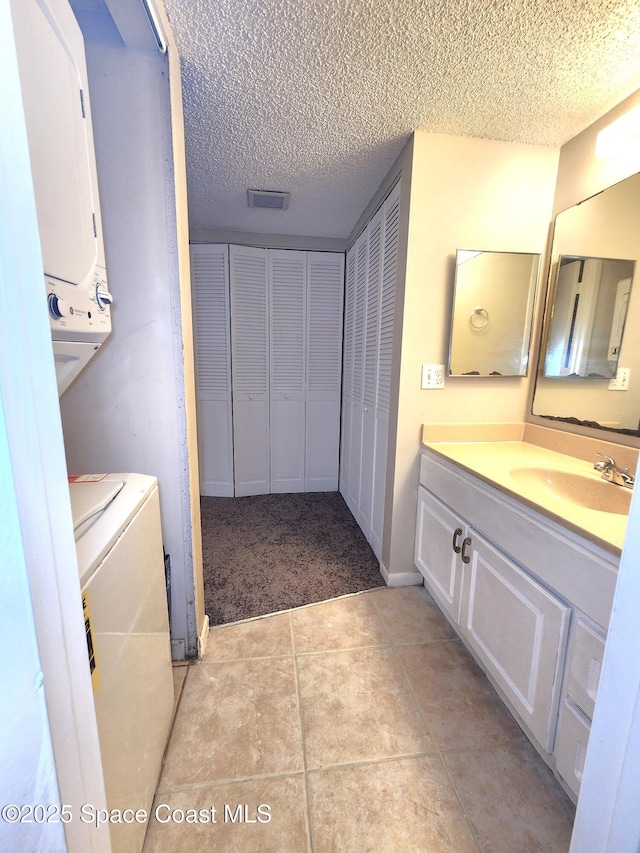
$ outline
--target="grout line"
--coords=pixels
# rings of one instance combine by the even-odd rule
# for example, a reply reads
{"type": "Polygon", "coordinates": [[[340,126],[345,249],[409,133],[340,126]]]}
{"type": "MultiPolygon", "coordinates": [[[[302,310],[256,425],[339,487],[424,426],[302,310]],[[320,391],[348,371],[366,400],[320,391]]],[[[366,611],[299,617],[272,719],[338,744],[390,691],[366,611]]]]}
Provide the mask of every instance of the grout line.
{"type": "Polygon", "coordinates": [[[158,788],[154,796],[167,795],[188,791],[204,790],[211,788],[218,788],[224,786],[264,780],[279,779],[284,779],[293,777],[304,776],[304,770],[294,770],[272,773],[260,774],[215,780],[208,780],[186,785],[179,785],[163,788],[158,788]]]}
{"type": "Polygon", "coordinates": [[[484,849],[479,837],[479,835],[474,823],[468,814],[466,810],[460,795],[447,766],[444,760],[442,752],[438,751],[438,758],[442,766],[444,772],[447,778],[461,809],[463,816],[466,821],[471,833],[480,853],[484,853],[484,849]]]}
{"type": "Polygon", "coordinates": [[[296,696],[301,742],[303,769],[303,786],[308,850],[313,853],[313,841],[311,816],[308,787],[306,748],[304,729],[298,665],[298,655],[296,649],[296,640],[293,616],[292,612],[289,612],[289,619],[291,642],[293,656],[294,676],[295,680],[296,696]]]}

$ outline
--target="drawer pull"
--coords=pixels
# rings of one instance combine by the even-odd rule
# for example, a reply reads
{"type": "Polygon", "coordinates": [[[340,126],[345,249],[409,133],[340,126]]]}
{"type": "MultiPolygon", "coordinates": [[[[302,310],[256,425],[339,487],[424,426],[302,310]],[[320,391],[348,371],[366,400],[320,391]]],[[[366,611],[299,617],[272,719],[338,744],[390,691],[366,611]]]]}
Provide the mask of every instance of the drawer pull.
{"type": "Polygon", "coordinates": [[[462,535],[462,528],[456,528],[453,535],[452,547],[454,552],[458,554],[462,551],[461,546],[457,545],[457,540],[460,535],[462,535]]]}
{"type": "Polygon", "coordinates": [[[462,559],[463,563],[468,564],[470,561],[470,557],[466,553],[466,547],[471,545],[471,538],[467,537],[463,540],[462,551],[462,559]]]}

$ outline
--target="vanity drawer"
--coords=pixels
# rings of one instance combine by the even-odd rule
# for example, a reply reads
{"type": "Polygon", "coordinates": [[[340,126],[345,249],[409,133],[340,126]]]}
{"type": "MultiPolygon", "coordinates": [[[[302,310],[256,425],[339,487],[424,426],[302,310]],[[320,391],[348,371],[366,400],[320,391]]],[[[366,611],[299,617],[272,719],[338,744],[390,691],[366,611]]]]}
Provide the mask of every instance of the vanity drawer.
{"type": "Polygon", "coordinates": [[[556,763],[556,770],[577,798],[580,789],[590,732],[590,722],[573,703],[570,699],[565,699],[561,707],[559,716],[555,747],[556,763]]]}
{"type": "Polygon", "coordinates": [[[592,719],[604,653],[606,636],[596,625],[582,617],[577,617],[570,648],[566,687],[566,692],[589,719],[592,719]]]}

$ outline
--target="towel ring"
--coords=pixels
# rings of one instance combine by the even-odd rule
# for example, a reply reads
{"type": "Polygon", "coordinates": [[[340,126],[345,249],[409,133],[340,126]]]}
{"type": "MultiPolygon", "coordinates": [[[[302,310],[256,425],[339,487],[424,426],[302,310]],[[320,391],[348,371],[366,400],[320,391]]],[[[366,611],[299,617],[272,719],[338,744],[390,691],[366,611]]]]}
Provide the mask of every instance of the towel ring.
{"type": "Polygon", "coordinates": [[[489,315],[485,308],[475,308],[471,314],[469,319],[469,323],[472,329],[479,330],[485,329],[489,322],[489,315]]]}

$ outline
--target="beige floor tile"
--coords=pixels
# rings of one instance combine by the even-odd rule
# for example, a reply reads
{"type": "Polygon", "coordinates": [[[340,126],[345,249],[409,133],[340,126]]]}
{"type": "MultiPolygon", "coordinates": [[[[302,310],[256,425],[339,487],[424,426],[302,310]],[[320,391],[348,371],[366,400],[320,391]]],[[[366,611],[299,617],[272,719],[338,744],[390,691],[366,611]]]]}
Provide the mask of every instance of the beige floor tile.
{"type": "Polygon", "coordinates": [[[526,743],[449,753],[443,756],[466,813],[476,830],[483,849],[498,853],[565,853],[569,848],[575,809],[549,770],[530,744],[526,743]]]}
{"type": "Polygon", "coordinates": [[[243,658],[256,658],[292,654],[290,614],[288,612],[268,616],[240,623],[220,626],[210,629],[207,647],[203,663],[207,664],[212,661],[227,660],[243,658]]]}
{"type": "Polygon", "coordinates": [[[393,649],[388,647],[304,655],[297,657],[306,762],[308,769],[380,758],[421,753],[431,751],[433,744],[393,649]]]}
{"type": "Polygon", "coordinates": [[[393,644],[418,643],[427,643],[455,638],[455,633],[424,587],[414,587],[375,590],[368,594],[375,604],[393,644]]]}
{"type": "Polygon", "coordinates": [[[220,662],[214,665],[192,665],[188,674],[174,726],[159,789],[163,791],[180,786],[299,771],[303,769],[302,752],[293,658],[283,657],[249,661],[220,662]]]}
{"type": "Polygon", "coordinates": [[[459,641],[451,642],[399,647],[397,651],[433,738],[439,749],[463,748],[524,739],[524,734],[472,657],[459,641]]]}
{"type": "Polygon", "coordinates": [[[172,667],[172,671],[175,701],[178,702],[181,694],[181,692],[187,675],[189,664],[174,664],[172,667]]]}
{"type": "Polygon", "coordinates": [[[351,596],[299,609],[292,612],[295,647],[297,653],[380,645],[384,645],[389,642],[376,609],[369,594],[351,596]]]}
{"type": "Polygon", "coordinates": [[[247,781],[205,788],[197,788],[156,796],[152,815],[157,813],[160,820],[150,820],[143,853],[245,853],[305,853],[309,848],[304,782],[301,775],[247,781]],[[211,822],[213,806],[215,823],[211,822]],[[187,818],[198,821],[187,824],[187,818]]]}
{"type": "Polygon", "coordinates": [[[478,853],[478,848],[439,757],[423,756],[413,758],[310,772],[308,777],[311,829],[314,853],[478,853]]]}

